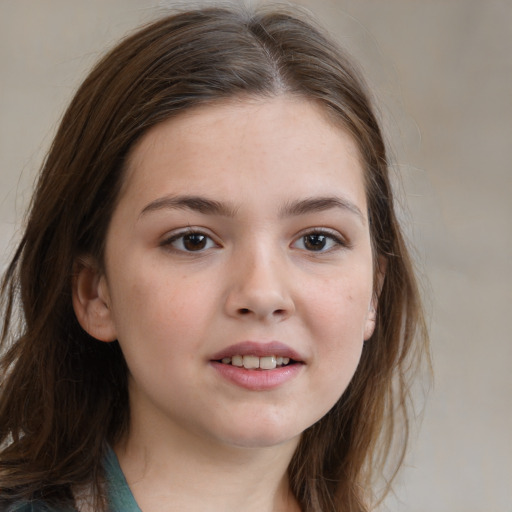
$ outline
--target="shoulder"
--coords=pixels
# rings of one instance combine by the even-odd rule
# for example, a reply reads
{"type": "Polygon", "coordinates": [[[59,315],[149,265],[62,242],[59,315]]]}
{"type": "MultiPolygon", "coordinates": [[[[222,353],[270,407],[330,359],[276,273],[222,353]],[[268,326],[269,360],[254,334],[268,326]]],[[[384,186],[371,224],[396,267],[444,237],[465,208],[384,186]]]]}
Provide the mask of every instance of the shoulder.
{"type": "Polygon", "coordinates": [[[18,502],[4,503],[0,503],[0,512],[69,512],[69,509],[58,509],[50,506],[41,501],[29,501],[31,502],[23,501],[24,502],[16,501],[18,502]]]}

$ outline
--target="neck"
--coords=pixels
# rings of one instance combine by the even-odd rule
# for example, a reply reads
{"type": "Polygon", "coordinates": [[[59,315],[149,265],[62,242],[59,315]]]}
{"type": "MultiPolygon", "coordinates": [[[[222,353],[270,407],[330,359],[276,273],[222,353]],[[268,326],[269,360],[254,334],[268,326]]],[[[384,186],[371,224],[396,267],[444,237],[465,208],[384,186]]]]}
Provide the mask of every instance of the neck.
{"type": "Polygon", "coordinates": [[[141,509],[146,512],[182,510],[208,512],[254,511],[263,512],[296,512],[300,510],[289,488],[287,469],[296,447],[298,438],[275,446],[256,447],[236,446],[203,437],[177,428],[172,431],[167,430],[165,435],[158,434],[145,423],[144,428],[139,428],[133,424],[125,440],[115,448],[122,469],[132,492],[141,509]]]}

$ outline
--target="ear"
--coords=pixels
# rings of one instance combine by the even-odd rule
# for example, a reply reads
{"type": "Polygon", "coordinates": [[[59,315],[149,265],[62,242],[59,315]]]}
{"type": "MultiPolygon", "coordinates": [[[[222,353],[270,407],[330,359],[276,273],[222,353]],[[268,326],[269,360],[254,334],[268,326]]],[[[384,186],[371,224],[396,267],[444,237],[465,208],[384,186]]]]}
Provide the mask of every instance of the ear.
{"type": "Polygon", "coordinates": [[[375,273],[374,286],[374,290],[370,304],[364,330],[364,341],[368,340],[372,335],[375,329],[377,317],[377,311],[379,299],[384,282],[386,270],[387,262],[386,258],[379,256],[375,273]]]}
{"type": "Polygon", "coordinates": [[[72,284],[72,301],[75,314],[82,328],[91,336],[101,341],[108,342],[114,341],[117,337],[112,311],[110,305],[110,300],[107,282],[104,274],[100,272],[99,267],[91,257],[78,258],[74,266],[74,272],[72,284]]]}
{"type": "Polygon", "coordinates": [[[376,323],[377,314],[377,310],[376,305],[373,303],[376,302],[375,297],[371,302],[366,320],[364,331],[364,341],[367,341],[372,335],[374,331],[376,323]]]}

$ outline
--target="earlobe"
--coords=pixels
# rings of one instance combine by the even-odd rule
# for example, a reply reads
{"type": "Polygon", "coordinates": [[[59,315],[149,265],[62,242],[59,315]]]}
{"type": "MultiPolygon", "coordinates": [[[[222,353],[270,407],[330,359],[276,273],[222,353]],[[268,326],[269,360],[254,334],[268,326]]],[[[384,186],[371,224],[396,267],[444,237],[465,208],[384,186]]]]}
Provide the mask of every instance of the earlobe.
{"type": "Polygon", "coordinates": [[[375,329],[377,318],[377,311],[379,299],[384,283],[387,264],[387,260],[382,255],[378,259],[374,283],[374,292],[369,308],[364,331],[364,341],[368,340],[372,335],[375,329]]]}
{"type": "Polygon", "coordinates": [[[72,286],[72,301],[75,314],[82,328],[91,336],[101,341],[109,342],[113,341],[117,338],[114,321],[110,305],[110,299],[106,279],[91,258],[80,258],[75,264],[72,286]]]}
{"type": "Polygon", "coordinates": [[[374,298],[369,309],[368,314],[365,325],[364,334],[364,340],[367,341],[372,335],[374,331],[376,323],[377,314],[376,307],[376,303],[377,299],[374,298]]]}

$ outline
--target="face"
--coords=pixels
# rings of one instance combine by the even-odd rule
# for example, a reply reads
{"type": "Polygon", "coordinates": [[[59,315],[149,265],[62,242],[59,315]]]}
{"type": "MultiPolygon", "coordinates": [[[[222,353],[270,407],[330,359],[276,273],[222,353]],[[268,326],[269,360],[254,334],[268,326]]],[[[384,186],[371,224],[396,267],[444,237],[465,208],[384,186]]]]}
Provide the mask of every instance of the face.
{"type": "Polygon", "coordinates": [[[347,133],[329,122],[318,107],[304,100],[281,97],[275,99],[236,101],[201,108],[154,127],[132,150],[123,189],[107,234],[104,273],[91,281],[97,289],[96,305],[84,314],[75,296],[77,315],[86,329],[101,340],[118,339],[128,366],[132,422],[143,421],[162,431],[186,432],[212,442],[240,446],[271,446],[296,440],[299,434],[326,414],[344,392],[357,366],[363,343],[373,331],[373,267],[362,166],[355,143],[347,133]]]}

